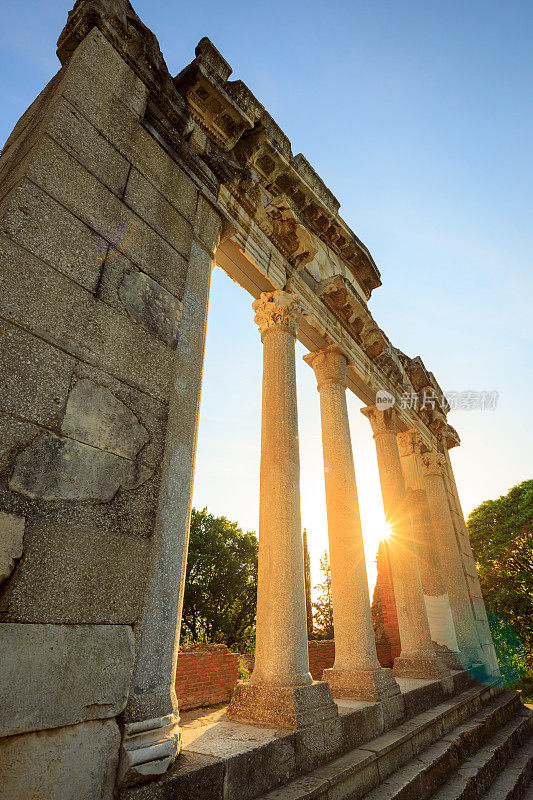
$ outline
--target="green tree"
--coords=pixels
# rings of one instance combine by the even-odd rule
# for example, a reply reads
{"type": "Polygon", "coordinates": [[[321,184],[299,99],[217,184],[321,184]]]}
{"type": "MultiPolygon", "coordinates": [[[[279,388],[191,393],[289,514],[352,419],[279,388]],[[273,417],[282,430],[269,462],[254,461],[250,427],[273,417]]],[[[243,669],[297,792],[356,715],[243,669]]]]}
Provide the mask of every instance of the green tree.
{"type": "Polygon", "coordinates": [[[320,560],[320,566],[323,577],[323,582],[314,587],[319,593],[317,601],[313,603],[314,615],[314,633],[313,638],[318,639],[334,639],[331,576],[329,557],[326,550],[323,556],[320,560]]]}
{"type": "Polygon", "coordinates": [[[192,509],[190,535],[181,635],[196,642],[223,643],[242,652],[248,651],[253,645],[255,631],[258,543],[256,536],[251,532],[243,532],[236,523],[228,520],[224,517],[215,517],[204,508],[200,511],[192,509]]]}
{"type": "Polygon", "coordinates": [[[514,682],[526,666],[528,674],[533,671],[533,480],[527,480],[512,488],[508,494],[495,500],[487,500],[471,512],[467,521],[468,531],[478,571],[494,642],[503,675],[508,683],[514,682]]]}

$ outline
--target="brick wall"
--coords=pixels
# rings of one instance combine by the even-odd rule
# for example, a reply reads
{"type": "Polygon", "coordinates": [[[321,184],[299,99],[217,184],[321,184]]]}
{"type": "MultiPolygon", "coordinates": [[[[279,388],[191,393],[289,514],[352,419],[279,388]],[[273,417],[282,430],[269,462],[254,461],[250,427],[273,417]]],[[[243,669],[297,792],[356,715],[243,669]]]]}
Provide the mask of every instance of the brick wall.
{"type": "MultiPolygon", "coordinates": [[[[254,667],[254,654],[241,655],[230,651],[225,645],[199,644],[179,651],[176,678],[176,692],[181,710],[187,710],[229,702],[238,679],[239,663],[241,659],[251,673],[254,667]]],[[[335,645],[333,640],[308,641],[309,669],[314,680],[321,680],[323,671],[333,666],[335,657],[335,645]]],[[[378,657],[382,666],[391,666],[393,658],[399,654],[399,638],[394,639],[394,618],[389,621],[388,631],[392,639],[392,644],[385,636],[377,642],[378,657]]]]}
{"type": "Polygon", "coordinates": [[[238,678],[239,654],[231,652],[225,645],[201,644],[180,651],[178,655],[176,681],[175,687],[180,709],[184,710],[214,705],[229,701],[238,678]]]}
{"type": "Polygon", "coordinates": [[[401,649],[390,563],[390,558],[386,541],[382,541],[379,546],[377,557],[377,568],[378,574],[372,602],[372,612],[377,653],[381,665],[385,667],[392,667],[395,658],[400,655],[401,649]]]}
{"type": "Polygon", "coordinates": [[[323,670],[332,667],[335,659],[335,646],[333,640],[326,640],[322,641],[308,641],[309,669],[314,680],[321,680],[323,670]]]}

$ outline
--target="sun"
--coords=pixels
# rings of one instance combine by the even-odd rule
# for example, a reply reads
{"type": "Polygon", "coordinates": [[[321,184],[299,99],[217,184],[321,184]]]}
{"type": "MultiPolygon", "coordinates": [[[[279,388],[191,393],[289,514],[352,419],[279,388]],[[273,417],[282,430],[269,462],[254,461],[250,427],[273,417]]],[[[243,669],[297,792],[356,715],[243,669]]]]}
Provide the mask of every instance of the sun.
{"type": "Polygon", "coordinates": [[[383,525],[383,530],[381,538],[381,541],[390,539],[394,532],[392,527],[390,523],[384,520],[383,525]]]}

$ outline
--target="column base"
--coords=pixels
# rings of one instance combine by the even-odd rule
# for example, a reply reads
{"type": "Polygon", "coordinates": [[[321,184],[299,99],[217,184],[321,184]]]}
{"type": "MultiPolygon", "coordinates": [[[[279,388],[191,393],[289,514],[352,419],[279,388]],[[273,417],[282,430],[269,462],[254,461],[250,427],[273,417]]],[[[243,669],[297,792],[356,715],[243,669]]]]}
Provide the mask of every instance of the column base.
{"type": "Polygon", "coordinates": [[[173,762],[181,749],[181,733],[178,714],[169,714],[167,716],[126,724],[122,745],[117,780],[119,786],[130,786],[164,774],[173,762]]]}
{"type": "Polygon", "coordinates": [[[443,645],[433,642],[433,644],[435,655],[448,669],[456,671],[464,669],[461,663],[460,655],[459,651],[450,650],[446,645],[443,645]]]}
{"type": "Polygon", "coordinates": [[[296,730],[310,726],[338,716],[338,711],[327,682],[314,682],[314,684],[290,687],[282,687],[270,684],[238,683],[227,711],[227,719],[296,730]]]}
{"type": "Polygon", "coordinates": [[[393,673],[395,677],[402,678],[420,678],[437,680],[441,681],[447,679],[451,679],[450,670],[441,659],[435,656],[423,654],[419,656],[415,654],[402,654],[394,660],[393,673]]]}
{"type": "Polygon", "coordinates": [[[401,719],[404,715],[404,700],[399,686],[393,674],[391,669],[383,668],[364,670],[353,670],[332,667],[324,670],[322,677],[329,685],[334,698],[343,699],[364,700],[372,702],[381,702],[386,723],[391,724],[401,719]]]}
{"type": "Polygon", "coordinates": [[[484,663],[479,651],[474,648],[462,648],[457,654],[457,658],[461,669],[466,670],[477,680],[483,680],[482,674],[484,669],[486,671],[484,663]]]}

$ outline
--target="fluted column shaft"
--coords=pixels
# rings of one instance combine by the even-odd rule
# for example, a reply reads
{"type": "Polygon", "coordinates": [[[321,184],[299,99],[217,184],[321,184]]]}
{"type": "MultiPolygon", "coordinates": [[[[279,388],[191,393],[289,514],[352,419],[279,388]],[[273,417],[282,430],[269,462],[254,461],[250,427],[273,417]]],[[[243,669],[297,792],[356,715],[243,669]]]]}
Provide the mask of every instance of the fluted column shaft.
{"type": "Polygon", "coordinates": [[[418,566],[406,493],[396,436],[395,408],[380,410],[374,405],[361,410],[371,423],[375,440],[385,516],[392,530],[389,540],[391,559],[391,568],[401,644],[401,656],[395,660],[394,673],[400,675],[418,677],[445,677],[447,670],[434,653],[418,566]]]}
{"type": "Polygon", "coordinates": [[[480,647],[461,556],[458,547],[443,478],[446,465],[445,456],[435,450],[423,454],[422,461],[424,468],[424,480],[432,517],[436,539],[451,607],[459,649],[466,665],[480,660],[480,647]]]}
{"type": "Polygon", "coordinates": [[[335,639],[335,662],[333,668],[324,671],[324,679],[328,681],[334,696],[348,696],[358,699],[381,699],[384,695],[399,694],[399,688],[389,670],[382,670],[377,657],[369,595],[353,456],[346,399],[346,357],[336,345],[308,354],[304,359],[315,371],[320,400],[325,483],[335,639]]]}

